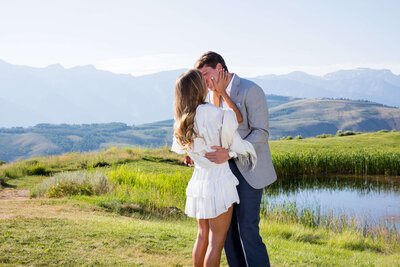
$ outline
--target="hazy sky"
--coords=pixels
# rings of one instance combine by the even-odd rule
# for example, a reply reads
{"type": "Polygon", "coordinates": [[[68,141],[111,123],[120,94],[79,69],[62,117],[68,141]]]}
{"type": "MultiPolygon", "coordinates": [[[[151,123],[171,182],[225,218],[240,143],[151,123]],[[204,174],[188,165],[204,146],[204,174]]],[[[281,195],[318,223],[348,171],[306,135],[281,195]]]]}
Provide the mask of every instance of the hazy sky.
{"type": "Polygon", "coordinates": [[[315,74],[322,74],[340,69],[363,67],[391,69],[396,74],[400,74],[400,1],[370,0],[355,0],[310,1],[306,0],[278,1],[211,1],[206,0],[198,1],[156,0],[149,1],[119,0],[108,1],[70,0],[64,1],[0,0],[0,58],[9,63],[41,67],[58,63],[66,67],[91,64],[98,68],[120,73],[130,73],[138,75],[173,69],[192,67],[196,59],[205,51],[212,50],[223,55],[230,70],[247,77],[271,73],[279,74],[297,70],[315,74]]]}

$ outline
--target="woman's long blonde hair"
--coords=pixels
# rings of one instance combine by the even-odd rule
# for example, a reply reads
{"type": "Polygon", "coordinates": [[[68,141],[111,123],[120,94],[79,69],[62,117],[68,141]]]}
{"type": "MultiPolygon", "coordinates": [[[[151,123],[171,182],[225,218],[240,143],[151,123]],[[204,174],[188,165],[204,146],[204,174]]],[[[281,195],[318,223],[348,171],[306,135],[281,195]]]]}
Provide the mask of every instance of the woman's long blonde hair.
{"type": "Polygon", "coordinates": [[[205,104],[206,94],[208,93],[206,83],[201,72],[195,69],[190,69],[179,77],[176,82],[175,87],[174,110],[174,135],[179,145],[181,145],[185,150],[189,149],[193,142],[193,140],[197,135],[194,129],[194,120],[197,107],[201,104],[205,104]]]}

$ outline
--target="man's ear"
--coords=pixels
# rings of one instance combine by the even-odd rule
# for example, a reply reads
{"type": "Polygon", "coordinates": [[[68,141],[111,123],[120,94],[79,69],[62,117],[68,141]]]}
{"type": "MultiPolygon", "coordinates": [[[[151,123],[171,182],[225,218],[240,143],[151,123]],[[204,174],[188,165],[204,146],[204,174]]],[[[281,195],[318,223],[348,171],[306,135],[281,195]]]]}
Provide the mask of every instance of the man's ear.
{"type": "Polygon", "coordinates": [[[216,68],[216,70],[222,70],[223,68],[222,69],[222,64],[221,63],[217,63],[216,68]]]}

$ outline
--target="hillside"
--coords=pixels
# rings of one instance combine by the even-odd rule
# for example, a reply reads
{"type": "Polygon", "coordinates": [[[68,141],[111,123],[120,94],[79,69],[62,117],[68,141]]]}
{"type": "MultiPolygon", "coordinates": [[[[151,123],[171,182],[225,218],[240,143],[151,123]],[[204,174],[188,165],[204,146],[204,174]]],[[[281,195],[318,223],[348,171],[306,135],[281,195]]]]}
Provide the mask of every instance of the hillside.
{"type": "Polygon", "coordinates": [[[363,101],[323,99],[302,99],[283,104],[270,109],[270,124],[271,138],[274,139],[284,136],[290,135],[295,136],[299,134],[305,137],[315,136],[323,133],[330,134],[334,134],[339,130],[347,130],[365,132],[369,132],[378,131],[382,129],[393,129],[400,130],[400,109],[385,106],[375,103],[363,101]]]}
{"type": "MultiPolygon", "coordinates": [[[[39,124],[33,127],[24,128],[20,127],[0,129],[0,159],[9,162],[22,158],[28,158],[40,155],[60,154],[73,151],[87,151],[96,150],[112,146],[128,146],[159,147],[171,143],[173,119],[159,122],[134,126],[129,126],[123,123],[95,124],[72,125],[64,124],[59,125],[45,124],[39,124]]],[[[322,99],[303,99],[291,101],[291,99],[283,97],[271,96],[268,101],[273,98],[274,104],[283,103],[270,109],[270,139],[275,140],[288,135],[294,136],[301,135],[305,137],[315,136],[323,133],[334,134],[339,130],[348,130],[364,132],[370,132],[385,129],[390,130],[395,129],[400,131],[400,109],[389,107],[374,103],[362,101],[322,99]]]]}

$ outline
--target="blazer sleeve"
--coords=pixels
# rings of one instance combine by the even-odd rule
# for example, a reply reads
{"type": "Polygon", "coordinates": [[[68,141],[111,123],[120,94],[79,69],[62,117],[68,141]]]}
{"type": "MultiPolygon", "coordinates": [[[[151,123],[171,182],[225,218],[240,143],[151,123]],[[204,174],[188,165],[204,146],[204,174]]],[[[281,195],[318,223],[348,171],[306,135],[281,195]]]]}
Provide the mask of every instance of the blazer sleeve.
{"type": "Polygon", "coordinates": [[[255,85],[250,88],[244,101],[246,106],[248,122],[249,126],[250,132],[244,139],[248,141],[253,144],[254,148],[256,149],[264,145],[268,142],[269,134],[268,109],[265,95],[262,89],[257,85],[255,85]]]}

